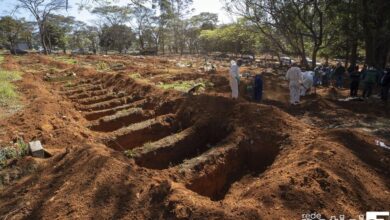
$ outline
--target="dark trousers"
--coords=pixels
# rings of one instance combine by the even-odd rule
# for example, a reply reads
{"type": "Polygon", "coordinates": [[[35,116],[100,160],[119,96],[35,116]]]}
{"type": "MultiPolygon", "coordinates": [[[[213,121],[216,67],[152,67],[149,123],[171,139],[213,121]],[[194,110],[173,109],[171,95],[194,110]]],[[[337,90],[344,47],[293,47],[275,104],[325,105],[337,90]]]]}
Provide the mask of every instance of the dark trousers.
{"type": "Polygon", "coordinates": [[[263,92],[263,81],[261,75],[257,75],[255,76],[254,85],[254,100],[259,102],[260,101],[262,100],[263,92]]]}
{"type": "Polygon", "coordinates": [[[343,88],[343,85],[344,81],[343,76],[337,76],[336,79],[336,88],[343,88]]]}
{"type": "Polygon", "coordinates": [[[388,97],[389,91],[390,86],[382,86],[381,91],[381,98],[383,101],[387,101],[388,97]]]}
{"type": "Polygon", "coordinates": [[[363,97],[366,98],[370,97],[371,96],[374,85],[374,83],[365,83],[363,94],[363,97]]]}
{"type": "Polygon", "coordinates": [[[350,85],[350,96],[352,97],[356,97],[358,94],[359,85],[359,81],[352,81],[350,85]]]}

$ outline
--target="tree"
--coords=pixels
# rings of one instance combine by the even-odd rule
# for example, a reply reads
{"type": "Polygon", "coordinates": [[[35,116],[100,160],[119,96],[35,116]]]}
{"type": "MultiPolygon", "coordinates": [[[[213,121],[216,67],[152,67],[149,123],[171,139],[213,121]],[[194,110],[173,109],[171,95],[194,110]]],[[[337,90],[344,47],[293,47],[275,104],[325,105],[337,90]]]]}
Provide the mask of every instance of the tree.
{"type": "Polygon", "coordinates": [[[190,53],[196,52],[199,53],[200,45],[200,37],[201,31],[206,30],[212,30],[216,28],[217,27],[218,19],[218,15],[216,14],[203,12],[203,13],[194,16],[187,20],[187,27],[185,31],[185,40],[186,38],[188,48],[190,53]]]}
{"type": "Polygon", "coordinates": [[[53,12],[58,11],[67,7],[66,2],[66,0],[16,0],[19,4],[18,3],[17,8],[22,8],[28,10],[34,17],[38,25],[41,43],[44,50],[45,54],[48,54],[47,41],[45,37],[45,33],[46,29],[47,21],[48,18],[53,12]]]}
{"type": "Polygon", "coordinates": [[[216,51],[237,54],[235,55],[246,53],[253,53],[259,41],[258,35],[252,30],[254,28],[247,24],[245,20],[242,20],[235,24],[226,25],[216,29],[212,30],[202,30],[200,37],[202,46],[205,51],[208,52],[216,51]]]}
{"type": "Polygon", "coordinates": [[[31,37],[32,33],[29,27],[28,23],[27,23],[23,20],[16,20],[9,16],[5,16],[7,17],[2,17],[0,20],[0,44],[4,47],[11,49],[15,48],[16,44],[20,41],[31,41],[31,37]]]}
{"type": "Polygon", "coordinates": [[[360,17],[364,32],[364,36],[366,56],[366,63],[371,66],[374,66],[378,68],[384,68],[386,64],[389,53],[390,43],[390,2],[386,0],[359,0],[359,9],[362,13],[361,17],[360,17]]]}
{"type": "Polygon", "coordinates": [[[130,47],[132,43],[134,36],[132,30],[131,32],[131,28],[125,25],[115,25],[109,26],[105,25],[102,29],[101,31],[100,40],[100,46],[105,50],[106,54],[111,49],[116,50],[120,53],[127,51],[130,47]]]}
{"type": "Polygon", "coordinates": [[[277,46],[282,53],[289,54],[296,54],[300,56],[303,64],[307,66],[306,54],[310,51],[312,59],[312,67],[315,67],[318,50],[322,49],[325,33],[329,33],[325,30],[326,24],[329,20],[328,11],[332,1],[326,0],[287,0],[283,1],[271,0],[263,0],[259,1],[251,0],[238,0],[240,1],[227,0],[226,3],[228,9],[243,16],[257,26],[257,30],[277,46]]]}
{"type": "Polygon", "coordinates": [[[139,45],[141,50],[145,50],[145,44],[148,44],[147,47],[151,48],[152,46],[151,42],[153,34],[151,33],[156,29],[154,29],[152,24],[154,20],[155,12],[155,11],[140,4],[134,4],[136,5],[132,5],[132,9],[133,13],[132,14],[134,19],[133,19],[135,24],[135,28],[134,28],[137,34],[138,40],[139,45]],[[147,39],[149,39],[149,42],[146,42],[147,39]]]}
{"type": "Polygon", "coordinates": [[[122,7],[122,6],[109,5],[105,5],[103,6],[94,8],[91,13],[93,13],[104,19],[105,23],[105,24],[114,25],[120,25],[125,23],[130,20],[129,16],[131,12],[130,8],[126,6],[122,7]]]}
{"type": "Polygon", "coordinates": [[[153,0],[154,8],[158,8],[157,14],[159,14],[157,21],[156,21],[158,25],[159,45],[164,54],[166,45],[171,52],[177,53],[181,52],[182,53],[185,45],[183,37],[183,30],[186,26],[185,20],[185,16],[191,12],[190,6],[192,5],[193,0],[153,0]]]}
{"type": "Polygon", "coordinates": [[[65,54],[66,50],[69,45],[69,41],[70,35],[74,27],[74,26],[77,22],[74,17],[68,16],[70,17],[66,17],[61,15],[50,15],[47,20],[47,27],[45,32],[45,36],[47,40],[48,44],[49,52],[55,47],[58,47],[62,49],[65,54]]]}

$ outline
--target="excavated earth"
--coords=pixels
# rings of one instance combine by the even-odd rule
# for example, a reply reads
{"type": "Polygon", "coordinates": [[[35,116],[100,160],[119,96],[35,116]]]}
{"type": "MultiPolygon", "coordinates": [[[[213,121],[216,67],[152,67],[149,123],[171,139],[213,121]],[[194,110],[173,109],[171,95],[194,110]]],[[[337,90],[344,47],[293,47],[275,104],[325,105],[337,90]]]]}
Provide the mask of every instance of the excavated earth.
{"type": "MultiPolygon", "coordinates": [[[[50,156],[44,159],[28,157],[10,163],[2,172],[10,172],[9,183],[0,188],[0,216],[6,219],[301,219],[302,214],[320,212],[323,218],[341,214],[353,219],[369,210],[390,210],[390,152],[375,145],[376,139],[387,140],[388,130],[384,130],[380,135],[352,125],[364,116],[373,118],[369,113],[371,109],[359,109],[364,103],[351,103],[352,107],[337,105],[325,98],[332,92],[327,90],[319,91],[319,96],[307,98],[302,106],[293,108],[283,104],[287,93],[286,87],[270,85],[278,81],[269,80],[265,86],[276,88],[268,93],[262,105],[243,99],[231,100],[224,83],[212,92],[192,95],[169,90],[163,90],[141,79],[130,78],[123,70],[100,73],[92,68],[83,68],[66,65],[37,56],[30,56],[16,61],[7,56],[6,64],[12,63],[25,74],[17,85],[23,97],[24,108],[0,120],[0,137],[2,146],[18,138],[26,140],[40,140],[50,156]],[[70,84],[59,81],[44,81],[46,66],[52,66],[76,73],[70,84]],[[328,127],[337,122],[339,126],[328,127]]],[[[386,105],[375,117],[388,118],[386,105]]],[[[218,81],[227,83],[226,79],[217,74],[218,81]]],[[[131,62],[148,62],[145,60],[134,60],[131,62]]],[[[272,75],[263,75],[267,79],[272,79],[272,75]]]]}

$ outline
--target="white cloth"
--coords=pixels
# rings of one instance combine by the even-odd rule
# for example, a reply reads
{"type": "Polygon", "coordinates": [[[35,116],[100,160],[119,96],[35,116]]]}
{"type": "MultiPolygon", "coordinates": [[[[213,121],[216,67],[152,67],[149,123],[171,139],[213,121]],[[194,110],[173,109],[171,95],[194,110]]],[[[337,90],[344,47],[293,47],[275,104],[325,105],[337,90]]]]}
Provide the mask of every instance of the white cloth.
{"type": "Polygon", "coordinates": [[[299,84],[301,83],[303,79],[302,78],[302,73],[300,68],[298,67],[292,67],[287,71],[286,75],[286,79],[291,83],[294,84],[298,83],[299,84]]]}
{"type": "Polygon", "coordinates": [[[238,82],[236,78],[234,78],[230,77],[230,85],[232,92],[232,98],[238,98],[239,93],[238,90],[238,82]]]}
{"type": "Polygon", "coordinates": [[[291,84],[289,85],[290,93],[290,103],[292,104],[300,102],[300,85],[298,84],[291,84]]]}
{"type": "Polygon", "coordinates": [[[239,92],[238,86],[239,72],[239,66],[234,62],[233,61],[230,70],[230,75],[229,79],[230,85],[232,92],[232,98],[238,98],[239,92]]]}
{"type": "Polygon", "coordinates": [[[234,62],[232,62],[232,64],[230,68],[230,77],[237,78],[239,77],[239,69],[238,65],[234,62]]]}
{"type": "Polygon", "coordinates": [[[305,96],[307,91],[308,91],[312,88],[314,80],[313,76],[315,72],[309,71],[302,73],[302,77],[301,92],[301,96],[305,96]]]}
{"type": "Polygon", "coordinates": [[[286,75],[286,79],[289,81],[290,97],[290,103],[292,104],[296,103],[300,101],[300,86],[303,80],[302,75],[301,69],[297,67],[292,67],[287,71],[286,75]]]}

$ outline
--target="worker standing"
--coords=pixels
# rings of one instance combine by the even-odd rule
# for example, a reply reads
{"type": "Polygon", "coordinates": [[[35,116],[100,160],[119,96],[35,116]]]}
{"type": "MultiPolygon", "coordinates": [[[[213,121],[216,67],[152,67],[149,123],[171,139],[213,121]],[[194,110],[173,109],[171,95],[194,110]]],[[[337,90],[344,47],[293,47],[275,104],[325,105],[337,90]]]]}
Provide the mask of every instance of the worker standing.
{"type": "Polygon", "coordinates": [[[378,81],[379,75],[379,73],[375,67],[372,66],[367,69],[361,76],[363,83],[364,87],[363,94],[363,98],[368,98],[371,96],[373,89],[375,85],[378,81]]]}
{"type": "Polygon", "coordinates": [[[230,85],[232,92],[232,97],[233,99],[237,99],[239,94],[239,87],[238,89],[239,83],[239,77],[240,79],[239,72],[239,68],[242,64],[242,61],[240,60],[236,60],[238,61],[232,61],[231,64],[229,82],[230,80],[230,85]]]}
{"type": "Polygon", "coordinates": [[[334,75],[336,79],[336,88],[343,88],[344,80],[344,75],[346,72],[345,68],[341,65],[341,62],[338,62],[337,65],[336,69],[334,71],[334,75]]]}
{"type": "Polygon", "coordinates": [[[290,97],[290,103],[293,105],[298,105],[300,101],[300,87],[302,83],[303,79],[301,69],[294,64],[293,64],[291,68],[287,71],[286,75],[286,79],[289,81],[290,97]]]}

